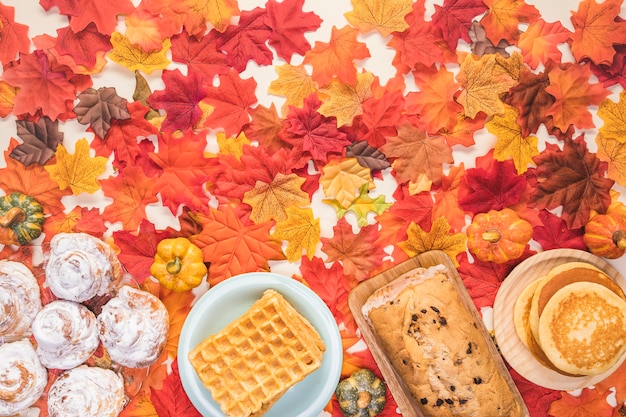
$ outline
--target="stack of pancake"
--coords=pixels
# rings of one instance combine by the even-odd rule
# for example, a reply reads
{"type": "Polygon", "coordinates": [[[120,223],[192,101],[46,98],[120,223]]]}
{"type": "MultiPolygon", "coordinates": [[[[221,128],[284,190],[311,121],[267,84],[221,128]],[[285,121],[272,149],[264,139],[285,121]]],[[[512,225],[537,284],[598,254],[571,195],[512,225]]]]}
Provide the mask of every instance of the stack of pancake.
{"type": "Polygon", "coordinates": [[[578,376],[597,375],[608,371],[620,361],[626,352],[626,296],[623,291],[610,276],[591,264],[583,262],[568,262],[554,267],[544,276],[532,282],[522,291],[514,307],[514,321],[516,331],[521,340],[540,363],[553,370],[568,376],[578,376]]]}

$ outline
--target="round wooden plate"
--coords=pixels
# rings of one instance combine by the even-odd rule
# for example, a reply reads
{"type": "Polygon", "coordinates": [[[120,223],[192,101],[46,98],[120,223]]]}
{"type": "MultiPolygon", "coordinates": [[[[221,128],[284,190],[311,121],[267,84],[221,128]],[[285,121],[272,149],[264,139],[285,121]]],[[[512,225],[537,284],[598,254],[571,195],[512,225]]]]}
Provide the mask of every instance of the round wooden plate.
{"type": "Polygon", "coordinates": [[[493,311],[494,332],[496,341],[503,356],[512,368],[529,381],[547,388],[559,390],[572,390],[579,389],[593,385],[603,380],[616,370],[626,358],[626,355],[610,370],[602,374],[591,376],[574,377],[563,375],[542,365],[522,342],[516,332],[513,320],[513,311],[516,300],[525,287],[535,280],[540,278],[555,266],[563,263],[576,261],[589,263],[601,269],[616,281],[619,286],[626,292],[626,280],[607,261],[588,252],[572,249],[556,249],[543,252],[528,258],[515,267],[502,284],[496,295],[493,311]]]}

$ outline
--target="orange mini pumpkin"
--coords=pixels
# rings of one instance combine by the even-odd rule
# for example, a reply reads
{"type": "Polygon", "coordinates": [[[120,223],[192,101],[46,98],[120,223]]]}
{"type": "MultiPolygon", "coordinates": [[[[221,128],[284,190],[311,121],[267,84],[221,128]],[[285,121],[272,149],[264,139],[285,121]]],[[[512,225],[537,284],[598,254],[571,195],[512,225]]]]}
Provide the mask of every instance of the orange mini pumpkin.
{"type": "Polygon", "coordinates": [[[616,259],[622,256],[626,250],[626,219],[618,214],[597,214],[586,223],[583,237],[583,241],[588,248],[593,254],[610,259],[616,259]]]}
{"type": "Polygon", "coordinates": [[[497,263],[503,263],[520,257],[524,251],[533,234],[533,229],[530,223],[520,218],[514,210],[507,208],[500,210],[491,210],[486,213],[480,213],[475,216],[466,231],[468,239],[468,248],[479,260],[497,263]]]}

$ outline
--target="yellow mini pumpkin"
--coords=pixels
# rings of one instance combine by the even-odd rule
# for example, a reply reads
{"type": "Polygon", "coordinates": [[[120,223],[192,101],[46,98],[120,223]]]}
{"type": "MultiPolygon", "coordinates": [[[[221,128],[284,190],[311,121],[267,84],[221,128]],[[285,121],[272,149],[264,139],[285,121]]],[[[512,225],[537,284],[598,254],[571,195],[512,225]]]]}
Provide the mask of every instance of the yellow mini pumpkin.
{"type": "Polygon", "coordinates": [[[171,290],[180,292],[189,290],[198,286],[202,281],[207,272],[207,268],[203,261],[203,255],[201,250],[188,239],[183,237],[171,238],[161,240],[157,246],[157,250],[152,264],[150,268],[151,275],[155,277],[163,287],[171,290]]]}
{"type": "Polygon", "coordinates": [[[479,260],[497,263],[503,263],[520,257],[524,251],[533,234],[533,229],[531,224],[525,220],[520,218],[515,211],[509,208],[505,208],[501,210],[492,210],[486,213],[480,213],[475,216],[466,231],[468,239],[468,248],[479,260]]]}

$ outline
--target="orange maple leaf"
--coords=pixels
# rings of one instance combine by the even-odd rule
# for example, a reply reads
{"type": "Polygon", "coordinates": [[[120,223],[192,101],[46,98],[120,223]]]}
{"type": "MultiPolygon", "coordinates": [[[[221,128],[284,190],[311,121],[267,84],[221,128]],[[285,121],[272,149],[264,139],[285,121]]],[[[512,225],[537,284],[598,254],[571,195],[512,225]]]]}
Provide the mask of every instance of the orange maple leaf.
{"type": "Polygon", "coordinates": [[[228,26],[232,17],[238,16],[240,12],[237,0],[183,0],[178,2],[171,2],[170,7],[179,13],[186,16],[184,23],[185,28],[190,35],[201,35],[205,31],[207,22],[211,24],[217,31],[224,32],[228,26]]]}
{"type": "Polygon", "coordinates": [[[4,169],[0,169],[0,188],[7,193],[15,191],[28,195],[34,196],[43,207],[46,214],[55,214],[63,211],[65,207],[61,200],[63,196],[72,194],[69,189],[63,190],[59,188],[58,183],[52,180],[47,170],[42,166],[38,164],[32,164],[27,167],[9,156],[12,150],[19,144],[13,137],[4,156],[7,165],[4,169]]]}
{"type": "Polygon", "coordinates": [[[503,39],[512,44],[518,40],[520,35],[520,31],[518,27],[519,23],[531,23],[541,16],[539,12],[534,6],[525,3],[524,0],[484,0],[483,3],[490,9],[480,21],[486,32],[488,38],[495,46],[503,39]]]}
{"type": "Polygon", "coordinates": [[[598,65],[602,64],[611,65],[616,51],[613,46],[617,44],[626,44],[626,22],[618,19],[620,13],[622,0],[606,0],[599,4],[594,0],[584,0],[579,3],[578,11],[572,13],[571,19],[574,26],[574,32],[571,36],[571,50],[574,56],[580,63],[586,57],[598,65]]]}
{"type": "Polygon", "coordinates": [[[317,41],[312,49],[306,52],[303,62],[312,66],[312,78],[317,81],[320,86],[327,86],[335,75],[342,83],[355,85],[356,81],[356,67],[354,61],[361,60],[370,57],[369,50],[365,44],[357,40],[358,29],[348,26],[339,29],[333,25],[330,41],[327,43],[317,41]]]}
{"type": "Polygon", "coordinates": [[[598,106],[611,92],[600,83],[590,84],[591,70],[589,65],[568,64],[554,68],[549,74],[550,83],[544,90],[556,98],[555,102],[546,110],[546,114],[553,116],[554,125],[565,132],[571,124],[581,129],[595,128],[595,123],[587,106],[598,106]]]}
{"type": "Polygon", "coordinates": [[[154,191],[155,182],[153,178],[148,178],[141,167],[135,166],[128,166],[117,176],[101,180],[101,186],[105,195],[113,199],[113,203],[104,208],[103,217],[109,218],[113,222],[118,221],[122,222],[123,230],[133,231],[137,229],[143,218],[146,218],[146,205],[159,201],[154,191]]]}
{"type": "Polygon", "coordinates": [[[532,69],[536,69],[540,64],[544,64],[550,59],[556,62],[561,62],[562,53],[558,48],[559,44],[566,42],[571,34],[559,21],[549,23],[542,19],[538,19],[529,25],[527,30],[521,34],[517,45],[521,49],[524,60],[532,69]]]}
{"type": "Polygon", "coordinates": [[[17,94],[18,89],[9,85],[9,84],[3,81],[0,81],[0,117],[4,118],[12,112],[14,103],[14,99],[17,94]]]}
{"type": "Polygon", "coordinates": [[[269,270],[268,261],[285,259],[280,242],[270,237],[270,229],[274,226],[271,222],[254,225],[244,225],[237,216],[233,208],[229,206],[223,206],[218,209],[211,208],[207,214],[197,213],[193,215],[202,228],[200,233],[190,237],[191,241],[203,250],[204,262],[210,262],[208,276],[210,284],[214,285],[229,277],[243,273],[269,270]]]}
{"type": "Polygon", "coordinates": [[[444,216],[449,219],[451,228],[456,231],[461,231],[465,225],[465,211],[459,206],[458,199],[458,191],[462,178],[465,174],[464,164],[462,162],[459,166],[451,167],[449,174],[442,177],[442,186],[439,192],[434,195],[435,202],[432,213],[432,218],[435,219],[444,216]]]}
{"type": "Polygon", "coordinates": [[[597,389],[590,389],[586,388],[581,392],[580,396],[573,396],[563,391],[562,397],[551,404],[549,411],[550,415],[556,417],[610,417],[613,412],[613,408],[606,400],[610,392],[601,392],[597,389]]]}
{"type": "Polygon", "coordinates": [[[420,115],[420,124],[423,123],[424,129],[431,133],[435,133],[441,129],[449,131],[456,125],[457,115],[463,111],[463,107],[454,100],[454,97],[460,88],[460,84],[455,82],[453,73],[448,71],[443,65],[438,70],[434,66],[418,70],[413,72],[416,84],[419,88],[419,92],[411,92],[406,95],[405,99],[406,103],[405,107],[408,113],[414,113],[420,115]]]}
{"type": "Polygon", "coordinates": [[[443,163],[453,163],[452,151],[442,136],[430,137],[425,131],[408,123],[404,123],[398,127],[398,136],[387,138],[387,143],[379,149],[389,158],[396,158],[392,164],[397,180],[402,183],[409,181],[418,182],[420,174],[424,174],[434,182],[439,181],[443,173],[443,163]]]}

